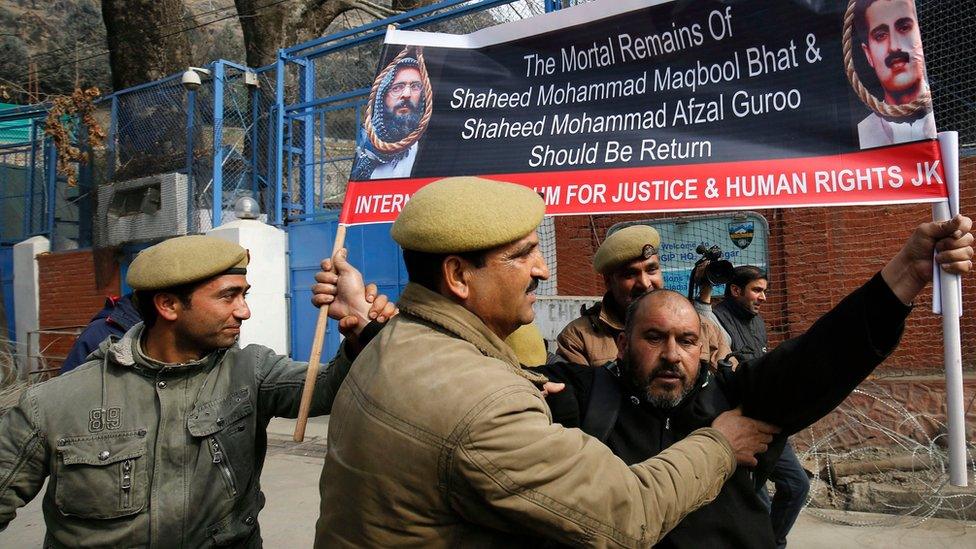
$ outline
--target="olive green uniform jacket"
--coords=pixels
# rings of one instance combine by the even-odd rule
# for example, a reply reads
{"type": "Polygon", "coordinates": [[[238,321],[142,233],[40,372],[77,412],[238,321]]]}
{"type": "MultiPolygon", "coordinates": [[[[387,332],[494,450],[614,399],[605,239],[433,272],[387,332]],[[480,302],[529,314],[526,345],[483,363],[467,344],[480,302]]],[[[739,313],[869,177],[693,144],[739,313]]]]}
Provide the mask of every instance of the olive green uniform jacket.
{"type": "Polygon", "coordinates": [[[409,283],[398,303],[400,312],[359,355],[336,397],[329,429],[329,445],[320,485],[322,500],[315,545],[319,548],[360,547],[513,547],[536,544],[543,537],[578,546],[648,547],[678,523],[684,515],[712,500],[735,469],[735,460],[728,442],[715,429],[700,429],[650,460],[628,467],[604,445],[580,431],[555,425],[537,384],[546,379],[521,369],[512,350],[470,311],[421,286],[409,283]]]}
{"type": "MultiPolygon", "coordinates": [[[[624,322],[611,312],[607,304],[612,298],[608,292],[602,302],[582,311],[581,316],[568,324],[557,337],[557,353],[568,362],[581,365],[600,366],[617,359],[617,351],[616,337],[624,329],[624,322]]],[[[713,321],[701,316],[702,333],[701,342],[701,357],[709,363],[713,370],[717,368],[719,361],[725,359],[731,354],[731,350],[720,329],[713,321]]]]}
{"type": "MultiPolygon", "coordinates": [[[[217,350],[199,361],[178,365],[159,363],[143,355],[138,341],[144,325],[139,323],[120,339],[106,339],[86,364],[66,374],[25,390],[18,405],[0,418],[0,527],[4,527],[15,517],[15,510],[33,499],[50,476],[42,507],[47,529],[45,547],[206,547],[220,545],[251,547],[262,545],[256,517],[266,501],[258,484],[267,448],[266,427],[273,416],[296,417],[307,365],[289,360],[260,345],[217,350]]],[[[336,391],[350,364],[340,355],[318,378],[311,415],[328,414],[336,391]]]]}

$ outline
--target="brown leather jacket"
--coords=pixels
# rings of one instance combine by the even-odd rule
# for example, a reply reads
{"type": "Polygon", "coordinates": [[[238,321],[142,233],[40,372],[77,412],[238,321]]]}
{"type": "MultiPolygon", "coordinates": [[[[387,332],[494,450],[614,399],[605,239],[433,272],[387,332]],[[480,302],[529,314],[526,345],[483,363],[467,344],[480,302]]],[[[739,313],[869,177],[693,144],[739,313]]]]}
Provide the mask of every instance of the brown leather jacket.
{"type": "MultiPolygon", "coordinates": [[[[602,302],[582,311],[582,315],[567,325],[557,337],[557,353],[569,362],[582,365],[601,366],[617,358],[616,336],[623,330],[623,320],[612,313],[612,308],[607,306],[612,297],[608,292],[602,302]]],[[[730,354],[731,350],[721,333],[720,329],[709,319],[702,317],[702,358],[707,359],[713,370],[717,368],[718,362],[730,354]]]]}
{"type": "Polygon", "coordinates": [[[401,312],[360,354],[336,397],[329,433],[329,446],[321,479],[321,515],[316,528],[316,547],[509,547],[535,544],[544,537],[575,546],[612,547],[643,547],[652,545],[691,511],[712,500],[736,467],[729,443],[715,429],[701,429],[650,460],[628,467],[604,445],[578,430],[556,426],[537,385],[546,378],[521,369],[511,349],[466,308],[420,286],[409,283],[398,304],[401,312]]]}

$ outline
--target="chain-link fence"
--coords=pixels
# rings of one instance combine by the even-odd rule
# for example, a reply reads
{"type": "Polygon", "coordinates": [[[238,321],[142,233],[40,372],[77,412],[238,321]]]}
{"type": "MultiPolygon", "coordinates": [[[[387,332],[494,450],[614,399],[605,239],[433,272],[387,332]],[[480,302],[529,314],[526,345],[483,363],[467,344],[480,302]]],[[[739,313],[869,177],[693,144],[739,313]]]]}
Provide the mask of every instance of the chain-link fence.
{"type": "MultiPolygon", "coordinates": [[[[35,108],[23,108],[16,112],[9,111],[0,118],[0,124],[4,129],[0,138],[0,225],[0,244],[10,245],[30,237],[41,235],[51,237],[53,249],[63,249],[78,246],[79,231],[77,198],[80,189],[69,189],[65,179],[56,173],[56,153],[52,141],[44,134],[44,110],[35,108]],[[54,232],[62,233],[58,239],[54,238],[54,232]]],[[[74,144],[78,146],[78,135],[70,134],[74,144]]]]}
{"type": "Polygon", "coordinates": [[[46,206],[47,191],[45,181],[44,146],[43,139],[31,142],[0,146],[0,179],[3,183],[0,187],[0,214],[3,218],[0,222],[0,242],[15,243],[34,235],[45,233],[47,229],[46,206]]]}
{"type": "Polygon", "coordinates": [[[265,221],[276,223],[278,193],[275,174],[275,78],[273,69],[254,71],[223,61],[216,61],[206,69],[196,71],[201,80],[199,87],[188,87],[181,82],[181,75],[176,74],[156,82],[117,93],[102,102],[102,110],[109,112],[109,140],[103,153],[94,155],[105,163],[97,170],[103,177],[97,179],[110,183],[119,183],[159,175],[179,172],[186,175],[186,188],[176,191],[186,195],[186,230],[190,233],[202,233],[233,216],[233,203],[242,195],[251,195],[259,201],[265,221]]]}
{"type": "Polygon", "coordinates": [[[201,134],[202,154],[195,158],[193,168],[194,202],[197,213],[191,232],[204,232],[233,215],[233,204],[240,196],[250,195],[261,203],[264,220],[273,223],[276,200],[273,169],[274,127],[275,80],[273,71],[266,70],[256,74],[218,61],[214,67],[214,79],[198,93],[196,126],[201,134]]]}
{"type": "MultiPolygon", "coordinates": [[[[45,134],[46,113],[40,108],[24,108],[22,112],[8,113],[0,119],[0,124],[9,130],[0,137],[0,239],[0,245],[11,245],[33,236],[47,236],[51,241],[52,250],[65,250],[91,245],[90,187],[91,167],[68,162],[68,167],[77,177],[77,184],[68,184],[68,173],[58,173],[57,151],[53,140],[45,134]],[[8,128],[17,128],[22,131],[12,132],[8,128]]],[[[62,121],[71,146],[87,150],[87,131],[75,118],[64,117],[62,121]]]]}
{"type": "Polygon", "coordinates": [[[933,95],[933,104],[937,125],[940,130],[954,130],[960,132],[960,142],[964,148],[976,148],[976,74],[973,70],[976,53],[976,3],[959,1],[931,0],[916,0],[916,8],[923,40],[927,72],[933,95]]]}

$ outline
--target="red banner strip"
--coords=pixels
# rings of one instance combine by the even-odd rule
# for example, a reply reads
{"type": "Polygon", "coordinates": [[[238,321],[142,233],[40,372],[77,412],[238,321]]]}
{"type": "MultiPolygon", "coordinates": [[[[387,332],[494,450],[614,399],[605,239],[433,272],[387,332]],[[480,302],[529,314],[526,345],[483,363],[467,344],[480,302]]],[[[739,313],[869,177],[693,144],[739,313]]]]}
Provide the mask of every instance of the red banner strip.
{"type": "MultiPolygon", "coordinates": [[[[546,199],[548,215],[598,214],[640,212],[691,211],[935,202],[948,197],[937,140],[932,140],[831,156],[649,167],[482,175],[486,178],[520,184],[533,188],[546,199]]],[[[349,181],[340,221],[344,225],[392,222],[415,191],[437,178],[412,178],[371,181],[349,181]]]]}

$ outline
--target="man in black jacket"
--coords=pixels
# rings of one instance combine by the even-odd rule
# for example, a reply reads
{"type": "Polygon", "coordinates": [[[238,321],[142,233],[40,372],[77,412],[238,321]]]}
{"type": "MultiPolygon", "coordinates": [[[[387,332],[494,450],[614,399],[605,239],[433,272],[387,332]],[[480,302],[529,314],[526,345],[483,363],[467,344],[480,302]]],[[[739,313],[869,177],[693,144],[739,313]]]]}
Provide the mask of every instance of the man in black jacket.
{"type": "Polygon", "coordinates": [[[760,308],[765,301],[768,287],[768,278],[764,271],[754,266],[747,265],[735,267],[732,279],[726,286],[723,302],[711,308],[720,324],[732,338],[730,346],[739,361],[748,360],[765,354],[768,349],[767,333],[765,323],[759,313],[760,308]]]}
{"type": "Polygon", "coordinates": [[[753,468],[740,467],[713,502],[689,515],[661,541],[659,547],[775,547],[775,540],[768,513],[756,493],[782,449],[787,437],[812,424],[838,405],[896,347],[913,300],[931,279],[933,250],[943,269],[957,274],[972,271],[972,220],[959,216],[950,222],[921,224],[902,249],[879,273],[816,322],[805,334],[784,343],[770,353],[739,365],[735,372],[725,368],[713,375],[700,360],[700,322],[691,303],[679,294],[665,290],[651,292],[633,302],[619,342],[618,362],[603,368],[584,368],[564,363],[544,368],[551,380],[567,383],[567,390],[547,396],[555,422],[578,427],[604,441],[626,463],[636,463],[659,453],[697,428],[707,425],[720,413],[740,407],[745,415],[778,425],[783,429],[753,468]]]}
{"type": "MultiPolygon", "coordinates": [[[[767,354],[768,342],[765,322],[760,315],[761,306],[765,303],[768,286],[768,278],[766,272],[756,266],[746,265],[735,267],[731,281],[726,285],[724,301],[714,307],[713,311],[722,326],[731,336],[731,350],[739,361],[749,360],[767,354]]],[[[788,440],[768,477],[776,486],[775,495],[771,500],[765,485],[758,486],[757,493],[769,511],[778,549],[786,547],[788,534],[805,504],[811,483],[788,440]]]]}

